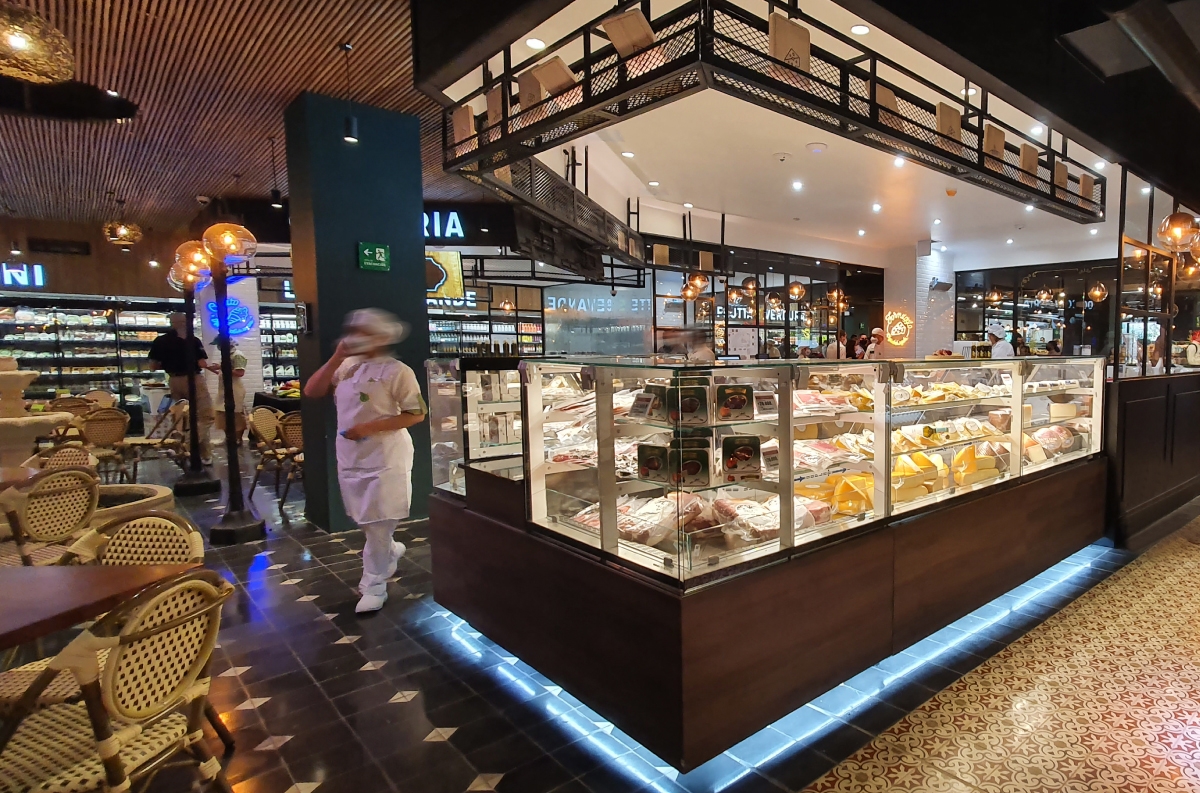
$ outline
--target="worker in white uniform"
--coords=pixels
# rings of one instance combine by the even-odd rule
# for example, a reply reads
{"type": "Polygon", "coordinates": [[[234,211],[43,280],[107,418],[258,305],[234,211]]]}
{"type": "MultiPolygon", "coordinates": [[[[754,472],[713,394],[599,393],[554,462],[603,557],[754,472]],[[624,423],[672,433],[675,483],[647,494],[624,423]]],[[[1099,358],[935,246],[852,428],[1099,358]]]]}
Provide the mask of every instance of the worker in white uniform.
{"type": "Polygon", "coordinates": [[[865,359],[882,359],[886,357],[884,348],[885,338],[883,329],[877,327],[872,330],[871,335],[871,342],[866,349],[865,354],[865,359]]]}
{"type": "Polygon", "coordinates": [[[992,325],[987,328],[988,339],[991,345],[991,358],[1010,358],[1014,357],[1014,349],[1011,343],[1005,340],[1006,330],[1002,325],[992,325]]]}
{"type": "Polygon", "coordinates": [[[364,533],[363,572],[358,586],[361,596],[355,611],[361,613],[379,610],[387,599],[386,583],[393,576],[406,547],[393,539],[397,523],[409,517],[411,498],[411,472],[414,454],[408,428],[425,420],[427,410],[413,369],[390,355],[387,349],[407,335],[407,327],[386,311],[370,308],[350,312],[344,321],[344,334],[331,358],[309,378],[304,388],[305,397],[320,398],[333,391],[337,416],[338,436],[336,440],[338,478],[345,510],[364,533]]]}
{"type": "Polygon", "coordinates": [[[842,359],[846,358],[846,340],[847,336],[845,331],[839,331],[835,339],[828,344],[825,351],[825,357],[828,359],[842,359]]]}

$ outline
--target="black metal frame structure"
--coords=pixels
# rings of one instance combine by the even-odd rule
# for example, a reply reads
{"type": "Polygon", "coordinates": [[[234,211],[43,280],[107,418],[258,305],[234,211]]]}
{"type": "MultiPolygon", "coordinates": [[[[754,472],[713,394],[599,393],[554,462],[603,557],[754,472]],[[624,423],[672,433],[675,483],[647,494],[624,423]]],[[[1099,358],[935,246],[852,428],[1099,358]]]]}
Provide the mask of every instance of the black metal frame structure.
{"type": "Polygon", "coordinates": [[[451,118],[455,108],[446,109],[443,126],[444,168],[540,207],[555,204],[552,186],[537,175],[545,166],[526,165],[535,154],[709,87],[901,157],[1080,223],[1101,222],[1106,201],[1107,179],[1068,155],[1067,139],[1060,134],[1061,150],[1033,138],[988,114],[988,92],[979,87],[979,105],[973,104],[968,81],[958,96],[798,10],[795,0],[770,7],[830,36],[859,53],[847,60],[814,45],[807,73],[769,55],[769,21],[726,0],[693,0],[650,21],[656,43],[624,59],[604,39],[597,27],[614,13],[640,4],[630,0],[594,19],[528,59],[513,65],[510,48],[503,50],[503,73],[492,76],[484,65],[482,87],[461,99],[457,108],[498,88],[502,114],[498,123],[481,126],[474,135],[454,141],[451,118]],[[569,65],[577,84],[526,109],[514,103],[514,86],[522,72],[579,41],[584,55],[569,65]],[[961,136],[956,140],[937,131],[935,104],[881,77],[881,67],[916,83],[962,113],[961,136]],[[1006,140],[1002,157],[984,150],[985,124],[1004,131],[1006,140]],[[1034,146],[1038,155],[1037,173],[1021,170],[1019,144],[1034,146]],[[1054,181],[1057,164],[1069,165],[1066,185],[1054,181]],[[895,106],[879,102],[880,87],[895,96],[895,106]],[[1081,195],[1084,174],[1093,181],[1091,195],[1081,195]]]}

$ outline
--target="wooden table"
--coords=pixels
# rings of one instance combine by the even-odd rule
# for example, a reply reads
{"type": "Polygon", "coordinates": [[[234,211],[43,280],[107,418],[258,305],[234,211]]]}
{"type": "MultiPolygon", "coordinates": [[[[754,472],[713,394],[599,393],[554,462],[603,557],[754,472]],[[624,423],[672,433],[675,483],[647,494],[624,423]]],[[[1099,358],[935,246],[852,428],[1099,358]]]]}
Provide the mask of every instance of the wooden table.
{"type": "Polygon", "coordinates": [[[145,587],[190,569],[195,565],[123,566],[92,565],[0,568],[0,649],[17,646],[96,617],[112,609],[145,587]]]}
{"type": "Polygon", "coordinates": [[[11,487],[18,487],[25,484],[31,478],[42,471],[36,468],[21,467],[17,467],[0,467],[0,492],[11,487]]]}

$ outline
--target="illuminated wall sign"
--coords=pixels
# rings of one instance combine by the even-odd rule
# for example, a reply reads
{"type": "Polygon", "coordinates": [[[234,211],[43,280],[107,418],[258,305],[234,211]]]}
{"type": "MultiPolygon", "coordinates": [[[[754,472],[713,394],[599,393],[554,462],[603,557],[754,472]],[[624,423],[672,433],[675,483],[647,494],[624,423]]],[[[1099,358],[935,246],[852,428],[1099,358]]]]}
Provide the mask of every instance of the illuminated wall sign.
{"type": "Polygon", "coordinates": [[[504,204],[490,204],[426,203],[423,212],[423,231],[426,244],[432,246],[464,247],[473,246],[511,246],[516,244],[515,222],[512,207],[504,204]]]}
{"type": "Polygon", "coordinates": [[[459,212],[455,211],[446,212],[444,218],[442,212],[436,210],[431,212],[424,212],[424,235],[426,239],[443,239],[451,241],[463,241],[466,237],[459,212]]]}
{"type": "Polygon", "coordinates": [[[885,322],[885,337],[890,344],[897,346],[904,346],[908,341],[914,327],[914,320],[904,312],[891,311],[886,313],[885,322]]]}
{"type": "MultiPolygon", "coordinates": [[[[254,314],[248,306],[242,304],[238,298],[227,297],[226,302],[230,335],[235,337],[243,335],[254,329],[256,325],[254,314]]],[[[214,300],[207,303],[209,325],[215,330],[219,330],[219,325],[217,311],[217,304],[214,300]]]]}
{"type": "Polygon", "coordinates": [[[464,299],[464,284],[462,271],[461,256],[458,251],[426,251],[425,256],[427,298],[442,299],[464,299]]]}
{"type": "Polygon", "coordinates": [[[428,307],[447,309],[460,309],[464,308],[473,310],[478,308],[478,295],[475,289],[464,289],[464,297],[456,298],[443,298],[427,297],[426,302],[428,307]]]}
{"type": "MultiPolygon", "coordinates": [[[[616,310],[624,310],[624,307],[614,307],[614,297],[557,297],[547,295],[546,300],[546,311],[574,311],[584,314],[591,314],[612,313],[616,310]]],[[[628,309],[630,313],[640,313],[652,311],[652,301],[648,298],[630,298],[628,309]]]]}
{"type": "Polygon", "coordinates": [[[3,286],[21,289],[37,289],[45,286],[45,277],[43,265],[39,264],[15,264],[5,262],[1,264],[3,286]]]}

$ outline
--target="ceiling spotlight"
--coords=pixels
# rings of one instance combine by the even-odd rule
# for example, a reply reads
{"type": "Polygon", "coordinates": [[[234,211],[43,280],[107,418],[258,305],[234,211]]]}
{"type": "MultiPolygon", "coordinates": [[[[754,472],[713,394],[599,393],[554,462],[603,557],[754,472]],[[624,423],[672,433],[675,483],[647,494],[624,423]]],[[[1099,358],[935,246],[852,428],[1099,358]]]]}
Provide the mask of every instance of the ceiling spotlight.
{"type": "Polygon", "coordinates": [[[545,48],[546,44],[541,38],[531,37],[525,40],[526,46],[535,51],[539,51],[545,48]]]}
{"type": "Polygon", "coordinates": [[[684,208],[690,209],[694,206],[691,202],[686,202],[683,204],[684,208]]]}
{"type": "Polygon", "coordinates": [[[822,142],[811,142],[806,145],[806,149],[811,153],[818,154],[824,153],[828,146],[822,142]]]}
{"type": "Polygon", "coordinates": [[[860,237],[865,236],[866,232],[864,229],[858,229],[857,234],[860,237]]]}
{"type": "Polygon", "coordinates": [[[147,262],[151,268],[156,268],[159,266],[159,262],[155,259],[151,259],[147,262]]]}
{"type": "Polygon", "coordinates": [[[972,87],[959,90],[960,95],[971,96],[975,96],[978,90],[972,87]]]}
{"type": "Polygon", "coordinates": [[[942,252],[946,252],[947,250],[947,246],[943,245],[941,245],[939,250],[942,252]]]}
{"type": "Polygon", "coordinates": [[[17,256],[21,254],[21,249],[18,241],[14,239],[11,246],[10,251],[10,255],[17,256]]]}
{"type": "Polygon", "coordinates": [[[1013,244],[1014,240],[1012,238],[1008,238],[1007,240],[1006,238],[1006,244],[1013,244]]]}
{"type": "Polygon", "coordinates": [[[1094,236],[1098,234],[1098,229],[1092,228],[1094,229],[1089,230],[1089,233],[1094,236]]]}
{"type": "Polygon", "coordinates": [[[648,185],[651,187],[658,187],[660,184],[660,182],[656,180],[648,181],[648,185]]]}
{"type": "Polygon", "coordinates": [[[359,143],[357,117],[353,115],[347,115],[344,120],[344,129],[343,140],[348,143],[359,143]]]}
{"type": "Polygon", "coordinates": [[[872,211],[876,213],[880,212],[882,208],[881,204],[877,203],[873,203],[872,206],[872,211]]]}
{"type": "Polygon", "coordinates": [[[802,190],[803,186],[802,182],[797,180],[792,182],[791,186],[794,191],[798,191],[802,190]]]}
{"type": "Polygon", "coordinates": [[[893,165],[898,168],[903,167],[905,163],[905,159],[900,156],[896,156],[893,161],[893,165]]]}
{"type": "Polygon", "coordinates": [[[862,36],[867,34],[870,32],[870,28],[864,24],[856,24],[850,27],[850,32],[855,35],[862,36]]]}
{"type": "Polygon", "coordinates": [[[622,151],[620,156],[627,158],[632,158],[636,155],[631,151],[622,151]]]}
{"type": "Polygon", "coordinates": [[[1030,212],[1034,211],[1035,207],[1031,204],[1027,204],[1026,206],[1025,204],[1025,210],[1026,212],[1030,212]]]}
{"type": "Polygon", "coordinates": [[[935,218],[933,221],[933,225],[939,225],[943,222],[940,218],[935,218]]]}
{"type": "Polygon", "coordinates": [[[1151,192],[1151,188],[1148,186],[1141,188],[1141,192],[1143,195],[1147,195],[1151,192]]]}
{"type": "Polygon", "coordinates": [[[1032,135],[1038,136],[1043,134],[1045,130],[1043,126],[1038,124],[1033,126],[1030,131],[1032,135]]]}
{"type": "Polygon", "coordinates": [[[108,96],[116,98],[119,97],[119,92],[112,89],[106,89],[105,92],[108,96]]]}
{"type": "Polygon", "coordinates": [[[270,207],[277,209],[282,209],[283,205],[281,196],[281,192],[277,189],[272,189],[270,192],[270,207]]]}
{"type": "Polygon", "coordinates": [[[1107,164],[1103,161],[1098,161],[1094,163],[1093,169],[1097,171],[1103,170],[1107,164]]]}

